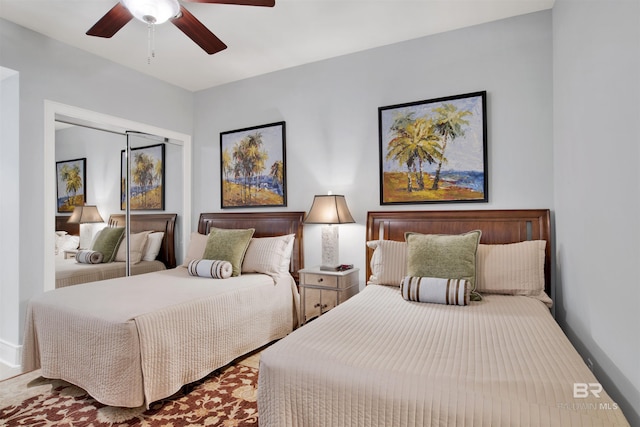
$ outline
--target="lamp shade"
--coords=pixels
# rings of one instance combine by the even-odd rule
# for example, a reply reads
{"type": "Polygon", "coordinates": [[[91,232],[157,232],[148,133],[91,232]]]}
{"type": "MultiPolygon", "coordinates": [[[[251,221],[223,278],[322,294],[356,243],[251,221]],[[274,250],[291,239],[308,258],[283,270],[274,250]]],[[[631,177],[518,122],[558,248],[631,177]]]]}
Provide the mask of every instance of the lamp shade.
{"type": "Polygon", "coordinates": [[[344,195],[316,195],[309,212],[304,222],[307,224],[334,224],[353,223],[355,222],[349,211],[344,195]]]}
{"type": "Polygon", "coordinates": [[[70,223],[80,224],[93,223],[99,223],[104,222],[98,211],[96,206],[90,205],[83,206],[76,206],[72,214],[67,222],[70,223]]]}

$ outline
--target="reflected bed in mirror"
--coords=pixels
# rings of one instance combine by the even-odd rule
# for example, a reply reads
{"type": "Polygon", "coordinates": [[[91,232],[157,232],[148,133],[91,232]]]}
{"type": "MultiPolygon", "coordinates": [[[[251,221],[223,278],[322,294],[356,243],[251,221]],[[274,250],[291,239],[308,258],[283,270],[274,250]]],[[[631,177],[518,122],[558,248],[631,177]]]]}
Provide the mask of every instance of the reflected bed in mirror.
{"type": "MultiPolygon", "coordinates": [[[[125,247],[115,251],[114,261],[105,263],[93,264],[78,263],[75,259],[76,250],[73,246],[79,234],[78,224],[71,224],[67,222],[69,216],[56,216],[56,288],[126,276],[125,247]]],[[[177,215],[168,213],[156,214],[133,214],[130,221],[131,231],[131,244],[133,250],[136,242],[133,236],[138,233],[149,233],[140,245],[141,261],[131,264],[131,274],[135,275],[172,268],[176,267],[175,244],[175,226],[177,215]],[[153,248],[153,242],[160,242],[159,248],[153,248]]],[[[124,227],[126,223],[125,214],[112,214],[109,219],[107,227],[124,227]]]]}

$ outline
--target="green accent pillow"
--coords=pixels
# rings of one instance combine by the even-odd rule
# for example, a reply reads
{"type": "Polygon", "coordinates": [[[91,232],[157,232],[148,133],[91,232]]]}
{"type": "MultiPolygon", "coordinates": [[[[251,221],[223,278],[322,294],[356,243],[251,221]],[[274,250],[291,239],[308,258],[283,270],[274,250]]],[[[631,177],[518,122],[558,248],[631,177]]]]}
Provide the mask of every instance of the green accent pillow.
{"type": "Polygon", "coordinates": [[[211,228],[203,256],[203,259],[229,261],[232,265],[233,269],[232,276],[239,276],[241,273],[241,268],[245,254],[255,229],[227,229],[211,228]]]}
{"type": "Polygon", "coordinates": [[[480,229],[459,235],[447,235],[421,234],[410,232],[405,233],[405,239],[407,243],[407,275],[415,277],[429,277],[451,279],[467,279],[471,285],[471,300],[477,300],[481,299],[480,295],[475,291],[476,287],[475,279],[476,275],[476,254],[481,235],[480,229]]]}
{"type": "Polygon", "coordinates": [[[102,253],[103,257],[102,263],[108,263],[113,261],[117,252],[117,250],[124,236],[124,227],[107,227],[100,231],[93,244],[92,250],[102,253]]]}

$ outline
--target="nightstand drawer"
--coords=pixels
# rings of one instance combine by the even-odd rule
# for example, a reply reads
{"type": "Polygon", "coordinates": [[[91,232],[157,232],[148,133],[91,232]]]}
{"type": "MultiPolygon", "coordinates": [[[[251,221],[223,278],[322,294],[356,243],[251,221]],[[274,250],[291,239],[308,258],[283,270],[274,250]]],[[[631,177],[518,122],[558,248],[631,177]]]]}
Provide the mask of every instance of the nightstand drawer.
{"type": "Polygon", "coordinates": [[[336,288],[338,287],[338,277],[336,276],[323,275],[319,274],[304,273],[303,282],[306,286],[307,285],[336,288]]]}
{"type": "Polygon", "coordinates": [[[64,259],[73,259],[75,258],[78,251],[79,250],[64,250],[64,259]]]}
{"type": "Polygon", "coordinates": [[[301,274],[301,284],[309,286],[315,286],[325,288],[334,288],[345,289],[357,284],[358,284],[358,277],[357,273],[353,274],[349,274],[352,272],[347,272],[347,274],[339,275],[308,273],[301,274]]]}

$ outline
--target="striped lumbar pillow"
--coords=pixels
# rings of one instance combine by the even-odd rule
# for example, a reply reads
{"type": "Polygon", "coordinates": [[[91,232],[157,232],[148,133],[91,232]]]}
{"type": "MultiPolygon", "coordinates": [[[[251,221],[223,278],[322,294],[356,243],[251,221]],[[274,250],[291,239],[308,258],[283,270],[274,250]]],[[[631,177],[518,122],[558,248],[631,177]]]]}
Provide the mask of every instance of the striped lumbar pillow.
{"type": "Polygon", "coordinates": [[[76,254],[75,258],[77,263],[93,264],[97,264],[102,263],[103,259],[103,255],[101,252],[89,250],[79,250],[76,254]]]}
{"type": "Polygon", "coordinates": [[[406,276],[401,283],[400,290],[402,295],[405,300],[429,303],[434,303],[452,305],[469,305],[470,287],[468,280],[463,279],[448,279],[425,277],[418,277],[406,276]]]}
{"type": "Polygon", "coordinates": [[[233,269],[231,262],[220,260],[199,259],[190,261],[187,268],[188,272],[191,276],[195,276],[219,279],[225,279],[231,277],[233,269]]]}

